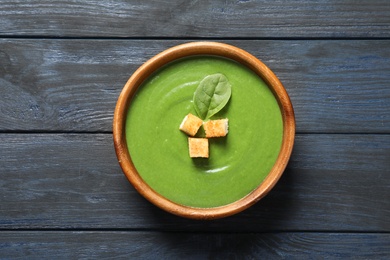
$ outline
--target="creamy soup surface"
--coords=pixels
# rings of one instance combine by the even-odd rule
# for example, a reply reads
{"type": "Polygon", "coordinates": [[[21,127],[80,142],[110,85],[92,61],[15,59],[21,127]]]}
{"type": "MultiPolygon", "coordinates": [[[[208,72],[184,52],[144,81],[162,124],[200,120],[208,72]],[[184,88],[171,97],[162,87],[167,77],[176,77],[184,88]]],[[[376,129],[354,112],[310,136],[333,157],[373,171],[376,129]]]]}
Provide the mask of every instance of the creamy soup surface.
{"type": "MultiPolygon", "coordinates": [[[[262,79],[250,70],[234,61],[222,58],[207,56],[197,56],[173,62],[155,73],[140,86],[130,104],[126,122],[126,140],[132,160],[141,177],[159,194],[176,203],[193,207],[215,207],[229,204],[243,198],[261,184],[273,166],[278,156],[282,141],[283,124],[281,112],[274,95],[262,79]],[[192,101],[195,90],[205,76],[221,72],[227,77],[232,87],[231,97],[225,108],[210,119],[229,118],[229,131],[226,137],[209,139],[210,158],[190,158],[188,150],[188,136],[179,130],[180,123],[188,113],[196,114],[192,101]]],[[[204,133],[200,130],[196,136],[202,137],[204,133]]]]}

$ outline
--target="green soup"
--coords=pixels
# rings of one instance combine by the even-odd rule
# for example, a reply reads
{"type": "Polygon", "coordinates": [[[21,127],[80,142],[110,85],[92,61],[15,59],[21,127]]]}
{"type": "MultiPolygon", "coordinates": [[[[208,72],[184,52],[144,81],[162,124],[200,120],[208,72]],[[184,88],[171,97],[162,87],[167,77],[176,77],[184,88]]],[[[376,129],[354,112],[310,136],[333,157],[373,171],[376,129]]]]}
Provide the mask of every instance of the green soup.
{"type": "MultiPolygon", "coordinates": [[[[234,202],[247,195],[261,184],[273,166],[278,156],[282,141],[283,124],[280,108],[273,94],[263,80],[250,70],[232,60],[208,56],[200,56],[176,61],[166,66],[152,75],[137,91],[130,105],[126,122],[126,140],[132,160],[141,177],[158,193],[170,200],[179,204],[195,207],[216,207],[234,202]],[[215,115],[212,119],[229,118],[229,134],[225,137],[209,139],[210,158],[206,159],[202,158],[190,158],[188,148],[188,136],[178,129],[183,119],[189,113],[196,115],[192,100],[194,92],[201,80],[206,76],[214,73],[223,73],[232,85],[231,99],[224,109],[215,115]]],[[[202,130],[197,135],[202,136],[202,130]]]]}

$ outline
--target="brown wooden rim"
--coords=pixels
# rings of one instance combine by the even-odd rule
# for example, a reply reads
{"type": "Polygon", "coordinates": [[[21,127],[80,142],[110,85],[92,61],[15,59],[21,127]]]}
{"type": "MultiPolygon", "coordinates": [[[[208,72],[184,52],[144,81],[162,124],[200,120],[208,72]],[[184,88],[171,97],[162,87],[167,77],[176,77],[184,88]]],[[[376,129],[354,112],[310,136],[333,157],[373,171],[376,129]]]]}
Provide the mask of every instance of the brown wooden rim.
{"type": "Polygon", "coordinates": [[[295,120],[293,108],[289,97],[281,82],[271,70],[257,58],[245,51],[234,46],[222,43],[214,42],[192,42],[175,46],[164,51],[158,54],[146,62],[134,72],[125,85],[118,99],[114,114],[113,125],[113,137],[116,154],[120,165],[126,177],[139,193],[152,203],[166,211],[179,216],[195,219],[215,219],[229,216],[240,212],[254,204],[266,195],[275,185],[283,173],[286,167],[292,151],[295,137],[295,120]],[[222,206],[210,208],[196,208],[178,204],[167,199],[156,192],[145,183],[138,173],[131,159],[127,146],[125,135],[125,124],[126,114],[131,100],[138,87],[154,72],[166,64],[178,59],[197,55],[213,55],[228,58],[236,61],[251,69],[265,81],[273,92],[279,104],[282,113],[283,125],[283,137],[281,150],[276,162],[268,175],[265,179],[256,189],[246,196],[239,200],[230,204],[222,206]]]}

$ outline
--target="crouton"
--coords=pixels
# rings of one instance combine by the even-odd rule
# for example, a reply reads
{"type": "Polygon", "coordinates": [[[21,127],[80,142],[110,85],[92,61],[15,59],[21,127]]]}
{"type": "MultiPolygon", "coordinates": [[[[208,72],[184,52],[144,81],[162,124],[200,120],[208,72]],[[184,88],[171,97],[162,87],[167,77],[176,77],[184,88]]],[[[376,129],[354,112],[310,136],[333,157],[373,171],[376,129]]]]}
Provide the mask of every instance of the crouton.
{"type": "Polygon", "coordinates": [[[183,120],[179,128],[182,131],[191,136],[193,136],[197,133],[203,122],[201,119],[189,113],[183,120]]]}
{"type": "Polygon", "coordinates": [[[219,120],[210,120],[206,122],[203,123],[203,127],[205,131],[205,134],[207,138],[218,137],[222,137],[227,135],[228,131],[228,119],[221,119],[219,120]]]}
{"type": "Polygon", "coordinates": [[[206,138],[193,138],[189,137],[188,139],[189,149],[189,153],[191,158],[201,157],[202,158],[209,158],[209,148],[208,139],[206,138]]]}

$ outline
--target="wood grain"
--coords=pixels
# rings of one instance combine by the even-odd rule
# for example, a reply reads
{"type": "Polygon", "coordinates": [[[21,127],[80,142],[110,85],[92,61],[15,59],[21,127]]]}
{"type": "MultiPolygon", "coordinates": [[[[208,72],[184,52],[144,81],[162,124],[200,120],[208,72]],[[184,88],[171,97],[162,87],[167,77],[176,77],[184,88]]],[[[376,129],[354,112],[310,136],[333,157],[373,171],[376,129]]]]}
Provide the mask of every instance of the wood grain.
{"type": "MultiPolygon", "coordinates": [[[[0,104],[0,132],[14,131],[111,132],[114,108],[120,92],[129,77],[145,61],[165,49],[186,41],[142,40],[110,40],[0,39],[0,93],[2,97],[0,104]]],[[[311,40],[238,40],[225,42],[244,49],[256,56],[275,72],[289,93],[295,110],[298,133],[390,133],[390,89],[388,85],[390,81],[390,41],[354,40],[311,40]]]]}
{"type": "Polygon", "coordinates": [[[23,229],[138,229],[190,231],[252,232],[277,231],[339,231],[390,232],[390,221],[388,217],[390,213],[390,163],[388,159],[390,152],[390,135],[341,135],[337,134],[305,135],[298,135],[290,164],[278,184],[266,197],[251,208],[237,215],[224,219],[208,222],[183,219],[164,212],[142,198],[130,185],[121,171],[117,162],[110,134],[0,134],[0,229],[12,230],[23,229]]]}
{"type": "Polygon", "coordinates": [[[209,259],[346,259],[390,259],[390,86],[390,6],[388,0],[298,1],[232,0],[201,1],[113,0],[102,1],[46,0],[3,0],[0,8],[0,259],[78,258],[209,259]],[[281,180],[270,194],[251,208],[233,217],[209,222],[188,220],[171,215],[150,204],[133,189],[124,176],[116,159],[111,135],[114,106],[121,90],[130,75],[146,60],[165,49],[184,42],[208,39],[232,44],[246,50],[258,57],[276,73],[290,94],[295,110],[298,135],[291,160],[281,180]]]}
{"type": "Polygon", "coordinates": [[[40,232],[23,231],[21,232],[2,232],[0,239],[0,255],[5,258],[17,259],[34,258],[50,258],[71,259],[89,258],[110,259],[117,258],[156,259],[157,255],[159,259],[283,259],[287,258],[310,259],[385,259],[389,256],[390,234],[357,234],[345,233],[341,234],[329,233],[293,233],[233,234],[229,233],[221,234],[210,233],[202,234],[148,232],[90,231],[86,232],[82,231],[72,232],[54,231],[46,232],[43,237],[40,232]]]}
{"type": "Polygon", "coordinates": [[[38,1],[2,1],[0,12],[2,23],[0,35],[24,36],[87,37],[238,37],[249,37],[253,38],[268,37],[390,37],[390,6],[386,0],[358,1],[311,1],[307,0],[293,1],[267,1],[261,0],[219,1],[189,1],[185,0],[175,1],[140,0],[134,1],[103,1],[91,0],[79,2],[71,1],[57,1],[42,0],[38,1]]]}

